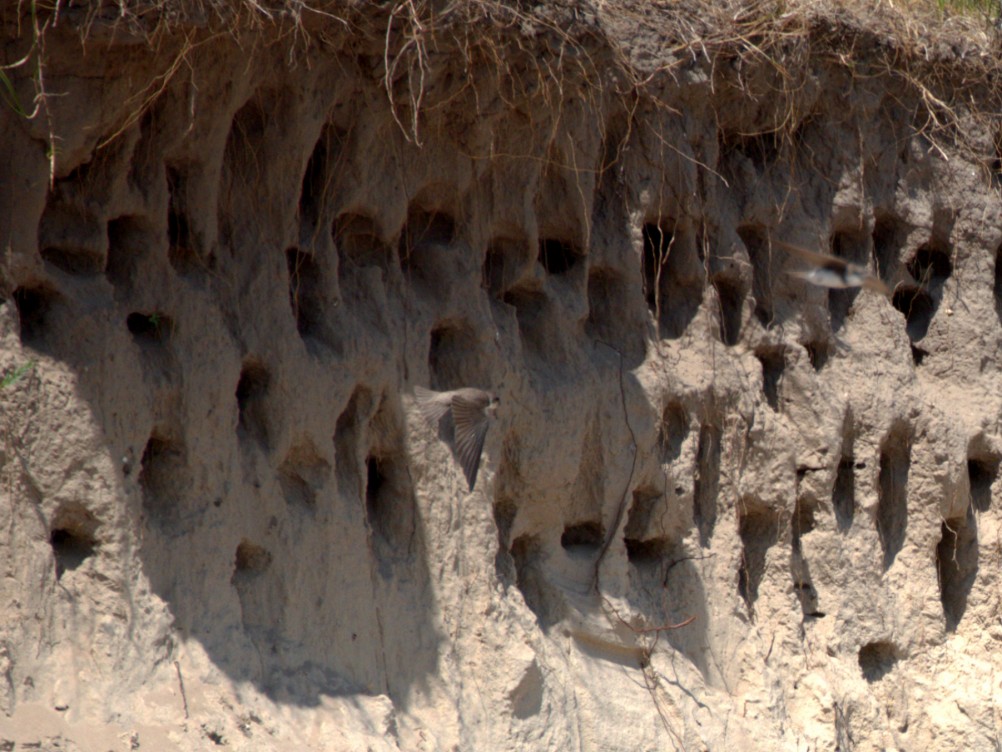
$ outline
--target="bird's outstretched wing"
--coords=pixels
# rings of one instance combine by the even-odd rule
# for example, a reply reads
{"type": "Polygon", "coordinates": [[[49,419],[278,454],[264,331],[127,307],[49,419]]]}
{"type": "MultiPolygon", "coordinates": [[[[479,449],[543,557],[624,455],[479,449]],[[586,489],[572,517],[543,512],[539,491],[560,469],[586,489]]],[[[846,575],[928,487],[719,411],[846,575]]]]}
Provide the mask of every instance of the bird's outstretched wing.
{"type": "Polygon", "coordinates": [[[818,267],[824,267],[836,269],[844,269],[848,266],[846,261],[837,257],[821,253],[811,250],[776,239],[774,243],[785,250],[818,267]]]}
{"type": "Polygon", "coordinates": [[[489,424],[485,410],[486,404],[483,399],[471,399],[464,395],[455,394],[452,399],[452,413],[455,429],[455,448],[471,492],[474,489],[484,443],[489,424]]]}
{"type": "Polygon", "coordinates": [[[872,275],[867,275],[862,281],[861,286],[878,292],[888,297],[892,297],[892,291],[888,286],[888,285],[878,278],[872,275]]]}
{"type": "Polygon", "coordinates": [[[418,406],[427,421],[433,425],[437,425],[441,419],[449,410],[451,402],[451,393],[440,393],[418,386],[414,386],[414,393],[418,406]]]}

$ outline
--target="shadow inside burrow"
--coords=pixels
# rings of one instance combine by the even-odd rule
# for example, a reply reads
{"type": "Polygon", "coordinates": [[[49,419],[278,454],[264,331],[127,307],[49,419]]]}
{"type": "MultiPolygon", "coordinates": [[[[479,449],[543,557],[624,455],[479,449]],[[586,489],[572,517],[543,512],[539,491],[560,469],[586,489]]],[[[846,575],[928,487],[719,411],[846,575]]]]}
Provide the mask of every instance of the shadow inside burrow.
{"type": "Polygon", "coordinates": [[[700,564],[709,556],[700,548],[691,551],[682,539],[658,541],[659,545],[630,550],[630,588],[627,595],[627,601],[635,613],[643,614],[643,628],[664,627],[659,634],[665,638],[671,649],[678,652],[696,668],[708,684],[720,684],[709,659],[709,612],[700,564]]]}

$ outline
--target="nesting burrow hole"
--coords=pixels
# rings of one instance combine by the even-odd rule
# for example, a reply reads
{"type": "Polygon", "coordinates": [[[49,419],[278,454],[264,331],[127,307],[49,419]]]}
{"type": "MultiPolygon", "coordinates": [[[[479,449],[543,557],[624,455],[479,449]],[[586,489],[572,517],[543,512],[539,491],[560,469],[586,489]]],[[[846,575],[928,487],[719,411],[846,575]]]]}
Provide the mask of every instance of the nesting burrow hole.
{"type": "Polygon", "coordinates": [[[93,223],[76,211],[60,206],[48,205],[43,213],[38,229],[38,244],[41,256],[46,263],[68,275],[79,276],[90,276],[102,273],[106,264],[105,250],[103,246],[104,238],[93,223]]]}
{"type": "Polygon", "coordinates": [[[407,222],[400,236],[398,251],[401,267],[407,279],[412,279],[415,274],[420,274],[427,281],[433,281],[436,277],[435,260],[444,249],[448,249],[453,243],[456,237],[456,222],[449,213],[412,206],[408,213],[407,222]]]}
{"type": "Polygon", "coordinates": [[[105,268],[105,274],[108,280],[115,288],[128,290],[135,283],[140,261],[154,242],[152,227],[148,221],[139,216],[122,216],[109,221],[107,226],[108,244],[108,253],[105,268]]]}
{"type": "Polygon", "coordinates": [[[690,418],[682,404],[677,401],[670,401],[662,411],[662,417],[658,437],[659,448],[662,462],[669,463],[679,458],[684,442],[688,438],[690,430],[690,418]]]}
{"type": "Polygon", "coordinates": [[[878,501],[876,523],[883,554],[883,564],[885,569],[890,567],[904,543],[908,520],[907,501],[907,488],[910,466],[911,444],[911,433],[906,426],[896,425],[884,440],[881,450],[878,486],[878,501]]]}
{"type": "Polygon", "coordinates": [[[569,555],[576,557],[590,558],[597,554],[604,542],[604,529],[600,521],[584,521],[566,526],[561,536],[561,545],[569,555]]]}
{"type": "Polygon", "coordinates": [[[70,503],[60,507],[53,516],[50,528],[49,539],[55,561],[57,579],[62,578],[64,573],[75,570],[94,554],[98,545],[97,531],[99,526],[97,519],[80,503],[70,503]]]}
{"type": "Polygon", "coordinates": [[[168,260],[172,268],[179,274],[188,274],[198,269],[202,262],[196,245],[189,218],[187,178],[179,167],[167,165],[166,170],[166,179],[168,191],[168,212],[167,216],[168,234],[168,260]]]}
{"type": "Polygon", "coordinates": [[[321,338],[325,326],[324,315],[325,311],[323,278],[319,265],[313,255],[302,251],[298,248],[293,247],[286,250],[285,255],[289,281],[288,287],[290,304],[296,323],[297,330],[302,338],[321,338]]]}
{"type": "Polygon", "coordinates": [[[998,475],[1000,460],[997,456],[975,456],[968,460],[967,467],[972,505],[977,512],[986,512],[991,505],[992,497],[992,488],[998,475]]]}
{"type": "Polygon", "coordinates": [[[941,601],[947,630],[955,631],[966,610],[968,597],[976,579],[979,565],[979,553],[977,524],[972,507],[968,507],[967,515],[943,521],[941,525],[941,537],[936,550],[936,559],[941,601]]]}
{"type": "Polygon", "coordinates": [[[776,543],[779,533],[779,518],[773,510],[759,507],[746,508],[739,515],[739,534],[742,544],[742,556],[738,572],[738,592],[745,602],[750,614],[754,615],[754,606],[759,594],[759,589],[765,573],[768,549],[776,543]]]}
{"type": "Polygon", "coordinates": [[[722,435],[720,428],[710,423],[704,423],[700,430],[696,461],[696,475],[694,481],[693,514],[694,522],[698,530],[701,544],[704,548],[709,546],[717,519],[717,509],[716,505],[719,485],[722,435]]]}
{"type": "Polygon", "coordinates": [[[629,562],[635,566],[642,567],[660,563],[669,547],[670,542],[661,522],[660,513],[666,512],[663,493],[656,488],[644,486],[633,491],[632,502],[624,531],[624,542],[629,562]]]}
{"type": "Polygon", "coordinates": [[[296,443],[289,451],[278,470],[278,477],[285,498],[290,507],[313,512],[317,505],[317,493],[324,486],[330,473],[330,464],[321,457],[312,441],[306,439],[296,443]]]}
{"type": "Polygon", "coordinates": [[[777,412],[780,408],[780,393],[779,388],[785,369],[785,346],[764,346],[756,349],[755,354],[761,365],[763,381],[763,394],[769,406],[777,412]]]}
{"type": "Polygon", "coordinates": [[[126,319],[126,325],[135,342],[141,346],[160,346],[172,336],[174,324],[172,318],[160,311],[153,311],[147,312],[137,311],[129,314],[126,319]]]}
{"type": "Polygon", "coordinates": [[[647,222],[642,229],[642,273],[643,289],[648,308],[657,320],[660,336],[670,339],[676,339],[682,335],[696,314],[702,301],[704,272],[694,236],[684,227],[666,219],[655,222],[647,222]]]}
{"type": "Polygon", "coordinates": [[[333,225],[332,231],[339,258],[339,275],[350,276],[352,271],[372,267],[386,271],[390,268],[393,257],[393,250],[381,237],[378,227],[373,219],[363,214],[347,213],[339,216],[333,225]]]}
{"type": "Polygon", "coordinates": [[[894,668],[899,659],[899,652],[896,646],[891,641],[873,641],[862,646],[858,653],[858,662],[862,673],[867,682],[873,683],[882,679],[894,668]]]}
{"type": "Polygon", "coordinates": [[[142,455],[138,480],[142,492],[143,508],[150,522],[163,528],[170,526],[180,521],[183,515],[183,511],[180,506],[184,495],[183,480],[186,469],[185,447],[171,432],[154,430],[147,442],[142,455]]]}
{"type": "Polygon", "coordinates": [[[538,246],[538,260],[548,274],[557,276],[566,274],[583,262],[584,252],[575,244],[567,240],[556,238],[540,238],[538,246]]]}
{"type": "Polygon", "coordinates": [[[263,446],[267,446],[269,437],[266,399],[268,394],[271,378],[269,371],[261,361],[255,358],[246,358],[243,364],[235,392],[238,408],[238,435],[242,438],[250,439],[263,446]]]}
{"type": "Polygon", "coordinates": [[[17,287],[12,296],[18,312],[20,341],[23,345],[31,347],[41,347],[45,344],[50,328],[56,305],[62,302],[62,296],[51,287],[44,284],[37,284],[17,287]]]}
{"type": "Polygon", "coordinates": [[[932,243],[927,243],[918,249],[906,266],[913,282],[900,285],[895,289],[892,300],[893,306],[904,315],[906,320],[906,330],[910,340],[914,343],[925,337],[942,297],[943,286],[952,273],[952,262],[946,249],[932,243]]]}

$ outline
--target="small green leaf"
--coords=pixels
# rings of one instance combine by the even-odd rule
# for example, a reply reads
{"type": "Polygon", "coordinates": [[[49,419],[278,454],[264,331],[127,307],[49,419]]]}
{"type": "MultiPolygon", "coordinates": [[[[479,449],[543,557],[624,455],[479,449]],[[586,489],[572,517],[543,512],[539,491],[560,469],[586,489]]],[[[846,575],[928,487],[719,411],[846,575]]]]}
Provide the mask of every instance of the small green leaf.
{"type": "Polygon", "coordinates": [[[4,70],[0,68],[0,98],[15,112],[22,117],[27,118],[30,116],[20,102],[18,98],[12,82],[4,70]]]}
{"type": "Polygon", "coordinates": [[[25,375],[35,367],[36,361],[28,361],[28,362],[5,374],[0,380],[0,389],[6,388],[15,384],[25,375]]]}

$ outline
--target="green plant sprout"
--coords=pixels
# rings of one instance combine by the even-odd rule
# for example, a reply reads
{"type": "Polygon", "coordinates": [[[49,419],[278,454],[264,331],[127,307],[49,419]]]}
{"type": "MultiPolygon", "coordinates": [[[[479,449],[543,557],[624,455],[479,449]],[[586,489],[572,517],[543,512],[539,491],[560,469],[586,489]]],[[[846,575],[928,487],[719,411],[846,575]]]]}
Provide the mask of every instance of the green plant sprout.
{"type": "Polygon", "coordinates": [[[8,372],[0,379],[0,390],[14,385],[30,371],[35,367],[37,361],[31,360],[8,372]]]}

